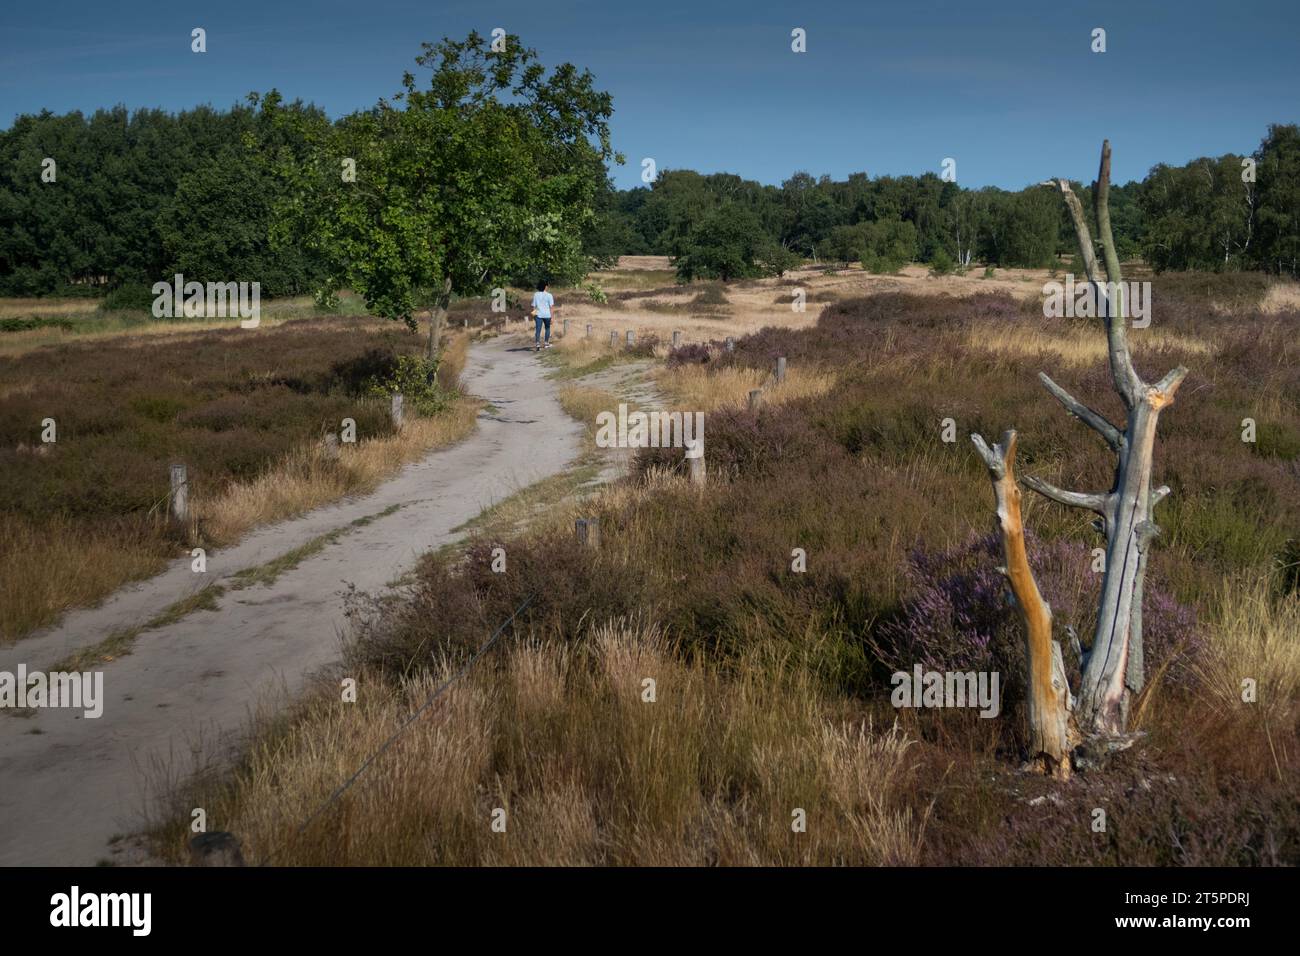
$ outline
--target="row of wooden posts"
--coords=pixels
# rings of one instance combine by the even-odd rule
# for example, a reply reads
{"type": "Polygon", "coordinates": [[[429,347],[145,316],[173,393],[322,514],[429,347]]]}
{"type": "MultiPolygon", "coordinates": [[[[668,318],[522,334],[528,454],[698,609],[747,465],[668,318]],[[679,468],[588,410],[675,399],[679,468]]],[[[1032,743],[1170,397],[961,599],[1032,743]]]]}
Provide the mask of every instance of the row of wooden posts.
{"type": "MultiPolygon", "coordinates": [[[[682,341],[682,331],[674,330],[672,334],[672,348],[680,348],[682,341]]],[[[781,357],[778,361],[777,381],[781,382],[784,378],[784,367],[785,359],[781,357]]],[[[634,330],[627,330],[626,335],[626,344],[632,347],[635,343],[635,334],[634,330]]],[[[618,347],[618,333],[615,329],[610,331],[610,347],[618,347]]],[[[730,336],[725,339],[724,347],[727,352],[734,352],[734,339],[730,336]]],[[[561,335],[566,338],[568,334],[569,319],[563,319],[561,325],[561,335]]],[[[588,322],[585,327],[586,338],[591,338],[594,326],[588,322]]],[[[489,319],[485,316],[481,319],[483,327],[487,327],[489,319]]],[[[465,329],[469,327],[469,318],[464,318],[463,323],[465,329]]]]}
{"type": "MultiPolygon", "coordinates": [[[[187,468],[185,464],[178,463],[170,465],[170,512],[173,519],[181,523],[187,523],[189,515],[188,507],[189,496],[187,468]]],[[[404,419],[404,396],[398,393],[391,396],[390,415],[394,428],[401,430],[404,419]]],[[[701,484],[705,483],[706,467],[703,454],[697,457],[688,459],[690,463],[690,475],[693,483],[701,484]]],[[[323,439],[324,453],[327,460],[337,460],[340,455],[339,435],[330,432],[323,439]]],[[[786,380],[787,359],[783,356],[777,358],[775,370],[775,383],[780,384],[786,380]]],[[[761,407],[762,389],[756,388],[748,392],[748,408],[755,412],[761,407]]],[[[628,346],[635,343],[635,334],[630,329],[627,333],[628,346]]],[[[673,346],[678,348],[681,333],[673,331],[673,346]]],[[[727,351],[732,351],[734,347],[733,338],[727,337],[726,342],[727,351]]],[[[611,331],[611,346],[617,345],[617,332],[611,331]]],[[[587,333],[589,337],[593,326],[588,324],[587,333]]]]}

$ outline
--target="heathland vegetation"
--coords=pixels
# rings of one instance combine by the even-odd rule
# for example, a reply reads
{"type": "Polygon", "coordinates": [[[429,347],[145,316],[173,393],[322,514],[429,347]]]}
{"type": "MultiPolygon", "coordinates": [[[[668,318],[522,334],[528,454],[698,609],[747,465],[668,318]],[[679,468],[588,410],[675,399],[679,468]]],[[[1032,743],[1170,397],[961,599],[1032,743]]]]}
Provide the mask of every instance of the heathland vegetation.
{"type": "MultiPolygon", "coordinates": [[[[830,178],[797,173],[778,188],[727,175],[666,170],[648,187],[618,192],[608,181],[610,99],[569,65],[547,74],[514,39],[500,56],[475,35],[423,49],[433,79],[339,121],[271,92],[232,110],[24,116],[0,136],[0,294],[27,296],[0,313],[0,641],[14,640],[178,556],[374,484],[405,462],[472,429],[477,406],[456,381],[470,343],[461,320],[496,335],[522,284],[546,273],[573,328],[550,354],[564,407],[588,427],[624,398],[707,415],[707,481],[694,483],[680,449],[641,450],[618,480],[592,481],[605,463],[591,441],[571,475],[483,515],[464,542],[425,555],[400,588],[356,601],[344,659],[287,712],[259,722],[239,763],[175,787],[152,832],[161,857],[183,857],[192,807],[241,840],[248,861],[293,864],[1280,864],[1300,861],[1300,650],[1300,319],[1294,284],[1300,252],[1300,133],[1275,125],[1255,152],[1164,167],[1109,192],[1114,249],[1128,276],[1153,282],[1154,321],[1130,336],[1136,370],[1151,379],[1180,364],[1192,370],[1154,441],[1155,480],[1169,486],[1145,582],[1146,682],[1128,712],[1130,736],[1105,769],[1066,782],[1018,772],[1025,749],[1024,644],[1001,578],[985,469],[964,436],[1020,429],[1018,471],[1066,487],[1107,488],[1113,478],[1101,445],[1040,393],[1041,370],[1102,413],[1121,419],[1100,322],[1045,317],[1040,290],[1077,246],[1056,190],[969,190],[936,175],[830,178]],[[260,281],[289,306],[252,334],[228,322],[147,321],[150,285],[177,272],[194,281],[260,281]],[[891,674],[913,668],[1002,673],[1000,717],[891,707],[891,674]],[[186,461],[198,504],[185,525],[166,520],[169,461],[186,461]],[[404,723],[505,622],[502,639],[417,722],[404,723]],[[401,726],[406,733],[351,791],[326,799],[401,726]],[[414,400],[415,421],[394,429],[386,396],[398,388],[414,400]],[[575,539],[575,518],[599,518],[599,547],[575,539]],[[356,446],[328,444],[346,418],[355,422],[356,446]],[[611,268],[635,255],[662,255],[652,269],[611,268]],[[427,342],[387,318],[411,325],[428,312],[427,342]]],[[[1027,500],[1028,552],[1076,688],[1098,607],[1097,533],[1079,513],[1027,500]]]]}
{"type": "MultiPolygon", "coordinates": [[[[709,318],[719,336],[672,349],[646,329],[672,325],[653,313],[615,314],[575,301],[575,318],[641,328],[635,353],[580,335],[561,341],[557,368],[579,373],[657,357],[655,380],[670,407],[707,410],[708,485],[690,484],[680,449],[641,452],[628,479],[583,500],[568,498],[522,526],[491,521],[466,544],[427,557],[404,598],[376,603],[337,674],[358,679],[359,703],[340,703],[337,682],[327,677],[290,717],[263,725],[234,776],[202,779],[176,796],[177,817],[158,825],[159,849],[178,852],[188,807],[201,805],[255,857],[300,864],[663,863],[1269,864],[1297,860],[1300,826],[1294,799],[1300,660],[1294,638],[1298,617],[1300,313],[1216,312],[1204,290],[1184,294],[1181,276],[1157,279],[1160,327],[1131,333],[1136,364],[1147,376],[1181,361],[1196,372],[1160,425],[1156,477],[1172,487],[1146,587],[1148,685],[1132,712],[1139,741],[1102,774],[1083,774],[1066,786],[1016,772],[1023,728],[1022,639],[1004,596],[986,476],[964,433],[1021,428],[1020,469],[1063,484],[1106,487],[1103,443],[1078,442],[1078,426],[1042,393],[1034,374],[1044,368],[1106,413],[1117,413],[1097,324],[1043,318],[1040,302],[998,293],[957,297],[884,293],[834,301],[800,329],[771,325],[724,348],[721,338],[743,321],[735,307],[709,318]],[[1003,718],[985,721],[966,711],[898,711],[889,705],[889,673],[919,661],[938,669],[999,671],[1006,677],[1003,718]],[[296,826],[530,595],[497,647],[352,790],[299,835],[296,826]],[[574,517],[600,518],[601,546],[594,551],[573,538],[574,517]],[[1268,422],[1255,443],[1242,442],[1241,419],[1268,422]],[[509,811],[508,839],[486,825],[496,807],[509,811]],[[1259,704],[1242,703],[1240,676],[1259,681],[1259,704]],[[788,357],[787,383],[772,385],[775,357],[788,357]],[[942,441],[942,420],[959,423],[959,441],[942,441]],[[510,556],[506,574],[492,571],[495,547],[510,556]],[[792,570],[792,548],[807,551],[807,572],[792,570]],[[746,390],[762,385],[762,406],[747,408],[746,390]],[[1091,828],[1097,806],[1109,815],[1105,833],[1091,828]],[[791,830],[794,810],[806,811],[807,832],[791,830]]],[[[1088,644],[1101,580],[1092,551],[1102,540],[1076,512],[1027,500],[1031,558],[1063,643],[1071,632],[1088,644]]],[[[591,388],[574,395],[573,408],[593,431],[592,409],[613,407],[619,396],[591,388]]],[[[778,279],[736,284],[733,296],[781,290],[778,279]]],[[[1067,651],[1069,678],[1078,682],[1079,657],[1067,651]]],[[[814,288],[829,280],[804,271],[799,280],[814,288]]]]}

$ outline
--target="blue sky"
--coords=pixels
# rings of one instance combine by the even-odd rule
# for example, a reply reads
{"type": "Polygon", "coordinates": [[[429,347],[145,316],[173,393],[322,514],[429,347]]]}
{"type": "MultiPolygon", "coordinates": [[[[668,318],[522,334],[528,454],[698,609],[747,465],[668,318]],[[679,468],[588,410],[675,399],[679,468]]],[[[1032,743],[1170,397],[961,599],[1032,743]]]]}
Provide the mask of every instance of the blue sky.
{"type": "Polygon", "coordinates": [[[1111,137],[1117,181],[1143,177],[1152,164],[1255,149],[1269,122],[1300,122],[1300,4],[1295,0],[1249,2],[984,2],[933,0],[783,2],[715,0],[583,0],[572,2],[353,0],[289,3],[266,1],[25,3],[5,0],[0,21],[0,124],[7,127],[18,113],[113,106],[184,108],[207,102],[222,107],[272,86],[342,116],[397,90],[422,41],[503,27],[538,50],[547,65],[567,60],[590,69],[614,98],[613,141],[629,162],[613,172],[619,186],[639,185],[642,157],[653,157],[658,167],[730,172],[776,184],[798,169],[841,178],[856,170],[878,175],[938,171],[945,156],[955,158],[959,183],[1017,188],[1052,176],[1093,179],[1100,139],[1111,137]],[[199,25],[208,31],[208,53],[190,53],[190,30],[199,25]],[[790,33],[797,26],[807,31],[807,53],[791,53],[790,33]],[[1107,52],[1089,51],[1094,27],[1107,30],[1107,52]]]}

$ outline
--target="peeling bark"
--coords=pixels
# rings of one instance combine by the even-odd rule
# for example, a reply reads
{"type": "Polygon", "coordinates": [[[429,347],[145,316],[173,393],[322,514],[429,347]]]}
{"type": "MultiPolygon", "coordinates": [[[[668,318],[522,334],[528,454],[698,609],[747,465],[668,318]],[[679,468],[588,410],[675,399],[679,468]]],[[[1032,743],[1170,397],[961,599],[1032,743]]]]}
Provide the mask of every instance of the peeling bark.
{"type": "Polygon", "coordinates": [[[1053,776],[1068,778],[1071,771],[1070,754],[1076,740],[1070,716],[1072,702],[1059,643],[1052,639],[1052,613],[1037,586],[1028,560],[1021,509],[1021,494],[1014,475],[1016,432],[1009,429],[991,449],[978,434],[970,436],[989,472],[996,505],[996,517],[1002,542],[1006,576],[1022,621],[1026,652],[1029,756],[1031,761],[1053,776]]]}
{"type": "Polygon", "coordinates": [[[1070,698],[1059,645],[1051,639],[1051,614],[1036,587],[1025,553],[1019,493],[1014,476],[1015,431],[1006,431],[1002,443],[990,449],[979,435],[971,436],[992,478],[1009,579],[1025,629],[1028,662],[1031,748],[1050,773],[1070,774],[1070,753],[1082,734],[1093,748],[1125,737],[1130,703],[1145,685],[1142,631],[1142,599],[1150,546],[1160,530],[1153,520],[1153,507],[1170,493],[1169,487],[1151,488],[1155,435],[1160,412],[1171,404],[1188,370],[1180,365],[1153,385],[1143,381],[1134,367],[1128,343],[1122,275],[1111,229],[1108,201],[1111,151],[1109,141],[1103,143],[1099,173],[1093,189],[1098,236],[1095,248],[1081,204],[1066,179],[1046,182],[1060,190],[1074,227],[1087,277],[1104,309],[1112,385],[1124,404],[1127,416],[1122,430],[1041,372],[1041,382],[1069,413],[1099,434],[1117,457],[1114,482],[1108,493],[1064,490],[1035,475],[1023,479],[1028,488],[1059,504],[1085,509],[1100,515],[1095,527],[1106,537],[1106,565],[1092,646],[1081,658],[1083,671],[1077,702],[1070,698]],[[1107,287],[1118,291],[1112,301],[1101,290],[1103,265],[1107,287]]]}

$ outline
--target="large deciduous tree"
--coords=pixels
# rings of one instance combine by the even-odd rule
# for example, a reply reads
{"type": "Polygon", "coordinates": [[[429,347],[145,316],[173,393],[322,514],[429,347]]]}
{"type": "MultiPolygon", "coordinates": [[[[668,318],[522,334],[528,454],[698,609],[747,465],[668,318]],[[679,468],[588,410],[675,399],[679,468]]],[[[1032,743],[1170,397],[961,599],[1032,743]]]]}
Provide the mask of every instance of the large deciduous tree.
{"type": "Polygon", "coordinates": [[[1007,432],[1001,444],[989,448],[980,435],[971,435],[993,482],[1008,578],[1026,630],[1030,756],[1052,774],[1069,776],[1073,746],[1081,737],[1109,741],[1125,735],[1131,698],[1143,689],[1142,595],[1149,548],[1158,531],[1153,519],[1153,506],[1170,493],[1168,487],[1151,488],[1155,432],[1160,412],[1170,405],[1188,370],[1180,365],[1154,384],[1145,383],[1134,367],[1127,341],[1124,287],[1109,215],[1110,145],[1104,142],[1098,178],[1092,190],[1104,276],[1082,207],[1067,179],[1049,183],[1060,190],[1073,223],[1087,277],[1104,312],[1112,383],[1127,412],[1122,430],[1041,373],[1043,384],[1068,412],[1098,433],[1117,456],[1114,482],[1109,492],[1067,492],[1033,476],[1023,479],[1026,486],[1058,503],[1095,512],[1107,543],[1105,570],[1095,632],[1084,660],[1077,703],[1066,686],[1059,645],[1051,639],[1051,611],[1037,590],[1024,549],[1019,490],[1014,477],[1015,432],[1007,432]]]}
{"type": "MultiPolygon", "coordinates": [[[[595,89],[592,75],[566,63],[548,72],[513,34],[491,42],[473,32],[464,40],[425,44],[416,62],[433,73],[425,88],[408,71],[396,96],[333,124],[316,123],[305,132],[313,146],[308,162],[274,161],[283,183],[277,241],[304,244],[323,257],[332,288],[349,287],[361,294],[371,312],[415,326],[419,312],[428,312],[428,356],[437,355],[443,320],[450,296],[474,294],[523,274],[575,280],[587,270],[582,237],[593,221],[596,198],[605,184],[606,161],[612,157],[607,122],[612,112],[610,96],[595,89]]],[[[276,112],[280,99],[274,91],[263,100],[265,109],[276,112]]]]}

